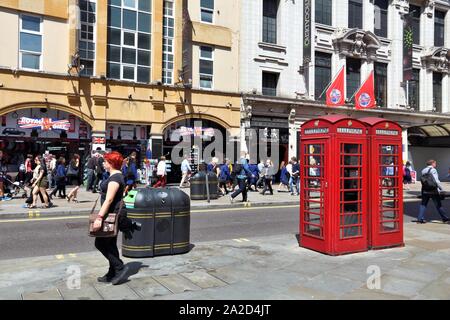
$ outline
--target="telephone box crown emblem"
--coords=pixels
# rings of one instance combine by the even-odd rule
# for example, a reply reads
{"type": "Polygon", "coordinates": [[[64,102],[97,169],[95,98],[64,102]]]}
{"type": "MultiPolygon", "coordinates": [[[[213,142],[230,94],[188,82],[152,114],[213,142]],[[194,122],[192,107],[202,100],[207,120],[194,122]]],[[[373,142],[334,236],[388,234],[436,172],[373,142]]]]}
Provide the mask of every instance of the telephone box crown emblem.
{"type": "Polygon", "coordinates": [[[348,121],[348,126],[352,126],[352,124],[353,124],[351,120],[348,121]]]}
{"type": "Polygon", "coordinates": [[[386,123],[385,126],[386,129],[389,128],[389,123],[386,123]]]}
{"type": "Polygon", "coordinates": [[[316,127],[319,126],[319,120],[318,120],[314,122],[314,124],[316,127]]]}

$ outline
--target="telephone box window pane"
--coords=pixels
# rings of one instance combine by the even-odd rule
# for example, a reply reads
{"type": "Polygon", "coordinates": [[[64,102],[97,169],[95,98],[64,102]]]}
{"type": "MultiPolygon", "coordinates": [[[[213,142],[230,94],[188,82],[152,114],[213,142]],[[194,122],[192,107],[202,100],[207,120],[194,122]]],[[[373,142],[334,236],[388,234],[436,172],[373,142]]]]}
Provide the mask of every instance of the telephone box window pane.
{"type": "Polygon", "coordinates": [[[316,214],[310,213],[306,212],[308,213],[305,213],[304,220],[305,222],[309,222],[313,224],[320,225],[321,223],[321,218],[320,214],[316,214]]]}
{"type": "Polygon", "coordinates": [[[322,230],[320,226],[311,225],[309,224],[305,224],[305,233],[306,233],[313,236],[322,237],[322,230]]]}
{"type": "Polygon", "coordinates": [[[386,222],[382,223],[382,230],[383,232],[398,231],[398,222],[386,222]]]}
{"type": "Polygon", "coordinates": [[[344,174],[342,176],[346,178],[351,177],[359,177],[359,172],[361,171],[357,168],[348,168],[344,169],[344,174]]]}
{"type": "Polygon", "coordinates": [[[357,226],[353,226],[353,227],[342,228],[341,231],[341,238],[347,238],[359,236],[362,234],[362,230],[361,227],[357,226]]]}
{"type": "Polygon", "coordinates": [[[361,145],[359,144],[344,144],[343,153],[348,154],[358,154],[360,153],[360,149],[361,145]]]}

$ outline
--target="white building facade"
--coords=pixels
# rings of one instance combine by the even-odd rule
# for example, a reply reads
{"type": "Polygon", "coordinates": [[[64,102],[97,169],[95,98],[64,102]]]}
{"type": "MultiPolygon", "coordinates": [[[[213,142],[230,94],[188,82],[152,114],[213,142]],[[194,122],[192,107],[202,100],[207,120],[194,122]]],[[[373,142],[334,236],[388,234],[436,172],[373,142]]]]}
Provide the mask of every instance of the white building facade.
{"type": "Polygon", "coordinates": [[[450,0],[423,1],[417,0],[311,0],[293,1],[265,0],[242,0],[241,17],[240,90],[244,93],[242,118],[251,124],[248,117],[266,117],[267,125],[277,117],[286,119],[288,124],[288,151],[284,159],[297,155],[298,128],[305,120],[331,113],[338,113],[356,117],[379,116],[399,122],[404,128],[404,159],[408,158],[408,129],[422,125],[421,129],[409,130],[416,134],[433,137],[450,133],[450,0]],[[346,69],[346,106],[331,108],[324,105],[326,88],[342,67],[346,69]],[[375,78],[376,109],[360,111],[355,110],[352,97],[373,70],[375,78]],[[404,78],[404,18],[409,18],[412,31],[411,39],[413,43],[412,78],[406,82],[404,78]],[[311,60],[304,62],[304,28],[308,28],[307,18],[311,17],[311,60]]]}

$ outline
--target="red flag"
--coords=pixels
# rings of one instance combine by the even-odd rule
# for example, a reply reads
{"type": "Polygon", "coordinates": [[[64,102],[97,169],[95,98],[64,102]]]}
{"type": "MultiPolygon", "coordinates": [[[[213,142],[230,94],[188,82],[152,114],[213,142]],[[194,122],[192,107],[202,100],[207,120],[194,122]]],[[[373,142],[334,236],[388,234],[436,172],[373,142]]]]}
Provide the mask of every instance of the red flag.
{"type": "Polygon", "coordinates": [[[345,86],[345,72],[344,67],[342,67],[338,75],[328,89],[327,88],[326,95],[326,105],[329,106],[341,106],[345,104],[344,90],[345,86]]]}
{"type": "Polygon", "coordinates": [[[376,106],[375,96],[374,89],[374,72],[372,71],[369,76],[364,83],[360,88],[355,95],[355,108],[360,110],[363,109],[375,108],[376,106]]]}

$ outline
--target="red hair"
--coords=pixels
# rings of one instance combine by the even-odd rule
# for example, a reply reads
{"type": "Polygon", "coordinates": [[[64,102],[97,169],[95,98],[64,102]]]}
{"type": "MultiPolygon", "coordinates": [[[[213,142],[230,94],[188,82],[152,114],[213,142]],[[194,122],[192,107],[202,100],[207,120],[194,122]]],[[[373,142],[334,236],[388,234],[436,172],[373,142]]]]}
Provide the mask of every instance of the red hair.
{"type": "Polygon", "coordinates": [[[120,170],[122,166],[123,161],[124,161],[123,157],[119,152],[115,151],[112,152],[108,153],[107,152],[104,156],[105,161],[106,161],[116,170],[120,170]]]}

